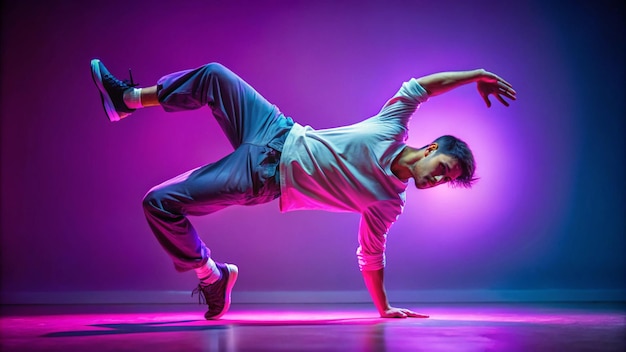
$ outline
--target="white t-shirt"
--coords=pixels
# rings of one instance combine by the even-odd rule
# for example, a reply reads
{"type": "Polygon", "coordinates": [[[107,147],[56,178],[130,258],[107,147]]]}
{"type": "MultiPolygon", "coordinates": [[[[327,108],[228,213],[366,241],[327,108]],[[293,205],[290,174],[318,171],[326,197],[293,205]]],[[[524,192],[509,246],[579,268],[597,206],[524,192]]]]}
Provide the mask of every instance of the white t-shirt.
{"type": "Polygon", "coordinates": [[[281,189],[280,208],[282,212],[309,209],[356,212],[361,214],[358,236],[359,246],[357,250],[358,263],[361,270],[378,270],[385,266],[385,246],[388,230],[402,212],[404,207],[407,184],[395,176],[390,169],[392,162],[405,146],[409,121],[419,104],[428,100],[427,92],[418,84],[416,78],[404,83],[396,95],[388,101],[377,115],[355,124],[336,128],[316,130],[309,126],[294,125],[285,141],[280,162],[280,175],[281,189]]]}

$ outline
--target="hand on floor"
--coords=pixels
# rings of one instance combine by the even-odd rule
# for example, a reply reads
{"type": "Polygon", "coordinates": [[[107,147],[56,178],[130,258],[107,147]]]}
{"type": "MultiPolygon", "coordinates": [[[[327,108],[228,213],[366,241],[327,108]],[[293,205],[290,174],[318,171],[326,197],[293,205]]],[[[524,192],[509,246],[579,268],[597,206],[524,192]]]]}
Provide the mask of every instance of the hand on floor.
{"type": "Polygon", "coordinates": [[[419,314],[408,309],[403,308],[399,308],[391,307],[382,313],[381,312],[381,317],[386,318],[405,318],[409,317],[418,318],[429,318],[429,316],[427,315],[419,314]]]}

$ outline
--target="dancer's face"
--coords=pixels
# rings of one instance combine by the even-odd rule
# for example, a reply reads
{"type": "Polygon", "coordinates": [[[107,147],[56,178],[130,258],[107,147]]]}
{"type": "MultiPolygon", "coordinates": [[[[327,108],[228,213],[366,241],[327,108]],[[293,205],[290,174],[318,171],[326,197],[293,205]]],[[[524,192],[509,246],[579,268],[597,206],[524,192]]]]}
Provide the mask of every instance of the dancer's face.
{"type": "Polygon", "coordinates": [[[415,184],[418,189],[425,189],[434,187],[446,183],[459,177],[462,172],[458,160],[450,156],[436,152],[436,146],[435,149],[427,149],[424,157],[414,163],[411,169],[415,184]]]}

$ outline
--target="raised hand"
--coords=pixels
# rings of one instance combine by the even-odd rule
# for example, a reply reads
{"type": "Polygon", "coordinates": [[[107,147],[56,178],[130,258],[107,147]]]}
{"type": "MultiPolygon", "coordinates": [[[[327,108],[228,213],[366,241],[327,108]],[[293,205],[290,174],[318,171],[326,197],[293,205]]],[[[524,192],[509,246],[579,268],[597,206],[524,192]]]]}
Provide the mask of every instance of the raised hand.
{"type": "Polygon", "coordinates": [[[488,108],[491,107],[491,102],[489,99],[489,95],[494,95],[501,103],[507,107],[509,106],[509,102],[504,99],[503,96],[512,100],[516,100],[516,92],[510,83],[493,73],[486,71],[485,70],[477,81],[477,88],[479,93],[485,102],[488,108]]]}

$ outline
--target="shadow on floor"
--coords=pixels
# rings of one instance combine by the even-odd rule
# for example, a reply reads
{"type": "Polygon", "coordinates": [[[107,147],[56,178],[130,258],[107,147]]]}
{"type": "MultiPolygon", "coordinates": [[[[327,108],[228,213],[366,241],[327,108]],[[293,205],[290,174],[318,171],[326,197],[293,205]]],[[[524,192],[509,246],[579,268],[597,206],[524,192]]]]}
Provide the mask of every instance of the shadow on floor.
{"type": "Polygon", "coordinates": [[[66,337],[89,336],[144,333],[184,332],[214,330],[226,330],[235,326],[269,326],[273,327],[296,326],[334,325],[338,324],[343,325],[370,325],[383,324],[382,319],[360,318],[352,319],[332,319],[310,320],[275,320],[259,321],[237,320],[218,320],[214,321],[198,320],[188,320],[161,322],[139,323],[94,324],[86,326],[91,327],[110,329],[111,330],[81,330],[54,332],[41,335],[41,337],[66,337]],[[187,324],[190,323],[194,325],[174,325],[177,324],[187,324]]]}

